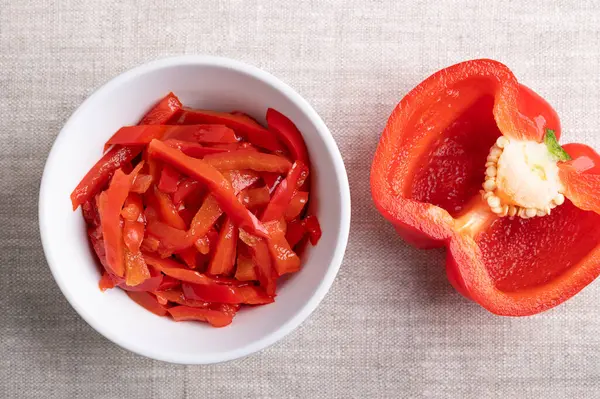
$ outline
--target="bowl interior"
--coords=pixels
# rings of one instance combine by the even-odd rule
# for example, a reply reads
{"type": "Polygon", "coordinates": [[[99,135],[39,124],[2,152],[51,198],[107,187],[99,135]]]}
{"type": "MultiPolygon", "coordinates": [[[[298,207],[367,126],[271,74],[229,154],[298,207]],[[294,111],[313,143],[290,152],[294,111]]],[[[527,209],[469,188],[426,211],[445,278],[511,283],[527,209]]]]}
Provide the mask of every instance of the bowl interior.
{"type": "Polygon", "coordinates": [[[213,59],[209,61],[166,62],[138,68],[118,77],[100,89],[77,110],[59,135],[48,159],[40,196],[40,226],[45,252],[55,278],[66,297],[78,312],[97,330],[123,347],[153,358],[180,363],[208,363],[240,357],[269,345],[293,329],[314,309],[329,287],[341,262],[347,239],[349,219],[349,200],[348,185],[340,154],[325,126],[310,107],[293,91],[269,75],[254,68],[213,59]],[[98,288],[99,271],[88,243],[81,211],[72,212],[69,196],[84,174],[100,157],[103,143],[121,126],[135,124],[152,105],[169,91],[173,91],[186,106],[228,111],[237,110],[243,111],[263,122],[267,107],[275,108],[292,119],[303,133],[310,153],[313,168],[311,208],[321,221],[323,237],[316,247],[309,247],[304,256],[302,270],[279,285],[275,304],[243,309],[229,327],[218,329],[194,322],[176,323],[169,319],[155,316],[131,301],[121,290],[116,289],[101,293],[98,288]]]}

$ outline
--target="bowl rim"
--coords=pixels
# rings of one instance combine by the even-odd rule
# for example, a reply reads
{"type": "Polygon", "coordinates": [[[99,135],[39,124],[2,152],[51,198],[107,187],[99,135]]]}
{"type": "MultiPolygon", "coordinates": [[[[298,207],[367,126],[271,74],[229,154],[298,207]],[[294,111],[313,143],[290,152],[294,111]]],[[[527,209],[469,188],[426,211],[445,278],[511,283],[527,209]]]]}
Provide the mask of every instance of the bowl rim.
{"type": "Polygon", "coordinates": [[[271,74],[250,64],[229,58],[207,55],[183,55],[164,58],[148,62],[121,73],[98,88],[81,103],[66,122],[55,139],[44,166],[38,200],[38,215],[41,240],[46,260],[54,279],[68,302],[89,325],[106,338],[123,348],[149,358],[177,364],[208,364],[224,362],[244,357],[267,348],[290,333],[306,320],[317,307],[330,289],[342,263],[349,236],[351,213],[351,199],[348,179],[342,156],[331,133],[319,115],[305,99],[288,85],[271,74]],[[67,283],[61,276],[56,265],[58,263],[48,243],[48,237],[51,233],[51,227],[46,224],[45,209],[43,202],[47,192],[51,189],[48,182],[48,177],[58,151],[66,136],[63,132],[68,131],[81,112],[89,107],[96,98],[138,75],[165,68],[183,65],[201,65],[221,67],[245,73],[273,87],[282,93],[310,119],[315,126],[334,162],[334,171],[340,182],[341,216],[338,237],[332,260],[324,277],[312,295],[302,308],[286,322],[269,334],[240,348],[210,355],[200,354],[175,355],[124,340],[120,335],[101,323],[87,311],[84,306],[78,303],[67,288],[67,283]]]}

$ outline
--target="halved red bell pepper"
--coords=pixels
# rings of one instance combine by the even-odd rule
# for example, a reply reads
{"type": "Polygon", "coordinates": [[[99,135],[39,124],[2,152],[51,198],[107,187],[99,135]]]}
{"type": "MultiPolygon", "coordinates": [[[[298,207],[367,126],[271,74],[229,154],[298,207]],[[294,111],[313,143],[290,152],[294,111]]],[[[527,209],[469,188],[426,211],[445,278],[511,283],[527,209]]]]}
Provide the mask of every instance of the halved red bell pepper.
{"type": "Polygon", "coordinates": [[[259,125],[248,121],[245,117],[222,112],[203,110],[196,110],[187,108],[183,108],[179,115],[176,123],[181,125],[200,124],[219,124],[224,125],[233,129],[251,143],[257,146],[274,152],[283,151],[283,147],[273,133],[259,125]]]}
{"type": "Polygon", "coordinates": [[[233,130],[223,125],[189,125],[185,126],[175,125],[148,125],[126,126],[121,128],[107,141],[106,146],[114,145],[133,146],[141,146],[150,143],[153,139],[166,140],[171,139],[201,143],[237,143],[237,139],[233,130]]]}
{"type": "MultiPolygon", "coordinates": [[[[488,310],[499,315],[520,316],[535,314],[556,306],[574,295],[600,274],[600,202],[600,175],[593,165],[600,165],[600,157],[593,151],[567,145],[560,149],[556,141],[560,135],[560,125],[557,115],[547,102],[529,89],[521,85],[506,66],[491,60],[474,60],[451,66],[429,77],[402,99],[388,120],[373,161],[371,173],[371,190],[376,206],[385,218],[392,222],[400,235],[411,244],[424,248],[447,246],[448,254],[446,267],[449,280],[456,289],[488,310]],[[504,168],[509,171],[514,158],[504,157],[508,144],[538,149],[546,147],[543,157],[555,157],[548,170],[533,162],[530,170],[516,170],[510,177],[517,180],[526,174],[558,170],[558,183],[564,193],[557,196],[547,209],[521,209],[515,214],[524,197],[505,196],[506,191],[498,191],[498,184],[509,182],[504,168]],[[483,183],[485,197],[479,194],[483,183]]],[[[524,183],[519,191],[531,186],[524,183]]]]}
{"type": "Polygon", "coordinates": [[[148,147],[149,154],[158,158],[169,164],[181,172],[195,179],[203,182],[210,188],[212,193],[219,203],[219,205],[232,219],[237,226],[248,228],[254,234],[264,237],[268,237],[268,233],[256,217],[241,204],[237,198],[231,186],[231,184],[220,172],[212,166],[201,160],[189,157],[157,140],[153,140],[148,147]]]}
{"type": "Polygon", "coordinates": [[[226,152],[216,154],[212,154],[204,156],[204,161],[211,165],[220,171],[233,170],[252,170],[260,172],[271,172],[284,174],[288,172],[291,167],[291,163],[285,158],[278,155],[263,153],[255,151],[242,150],[226,152]]]}
{"type": "Polygon", "coordinates": [[[228,216],[222,224],[215,250],[210,261],[207,271],[208,274],[215,275],[228,275],[232,274],[234,268],[237,242],[238,234],[238,230],[228,216]]]}

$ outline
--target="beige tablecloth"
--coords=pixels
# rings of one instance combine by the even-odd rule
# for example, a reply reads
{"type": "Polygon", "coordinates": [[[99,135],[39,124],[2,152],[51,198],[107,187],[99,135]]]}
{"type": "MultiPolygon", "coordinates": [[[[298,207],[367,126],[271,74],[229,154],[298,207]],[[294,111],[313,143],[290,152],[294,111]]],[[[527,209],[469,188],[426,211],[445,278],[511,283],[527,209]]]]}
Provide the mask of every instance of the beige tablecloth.
{"type": "Polygon", "coordinates": [[[566,304],[538,316],[519,319],[495,317],[459,296],[445,280],[443,251],[421,252],[402,243],[373,207],[369,192],[369,165],[381,131],[391,110],[407,91],[435,70],[465,59],[480,57],[496,58],[510,66],[521,81],[536,89],[555,106],[562,118],[565,140],[600,145],[600,6],[593,0],[512,0],[329,1],[162,1],[0,0],[0,397],[5,398],[160,398],[272,398],[377,398],[382,397],[473,398],[540,397],[575,398],[600,396],[600,282],[596,282],[566,304]],[[90,328],[65,301],[52,278],[43,255],[38,235],[37,214],[38,189],[45,158],[60,128],[78,105],[98,86],[127,69],[154,58],[179,54],[208,54],[228,56],[257,65],[289,83],[311,103],[329,127],[342,152],[350,178],[353,205],[351,235],[345,260],[333,287],[319,308],[299,329],[265,351],[235,362],[210,366],[178,366],[150,360],[120,349],[90,328]]]}

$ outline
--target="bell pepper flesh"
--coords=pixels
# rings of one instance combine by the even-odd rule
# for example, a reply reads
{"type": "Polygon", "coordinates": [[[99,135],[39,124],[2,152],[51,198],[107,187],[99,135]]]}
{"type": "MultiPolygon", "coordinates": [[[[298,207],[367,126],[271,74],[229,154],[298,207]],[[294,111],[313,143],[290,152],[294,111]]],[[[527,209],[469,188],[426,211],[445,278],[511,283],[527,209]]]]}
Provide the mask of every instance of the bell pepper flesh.
{"type": "Polygon", "coordinates": [[[183,108],[178,115],[177,124],[183,125],[198,124],[219,124],[227,126],[246,138],[247,141],[257,146],[273,152],[278,152],[283,151],[283,147],[273,133],[263,127],[250,122],[243,117],[221,112],[183,108]]]}
{"type": "Polygon", "coordinates": [[[141,146],[149,144],[153,139],[166,140],[173,139],[191,142],[215,144],[218,143],[237,143],[237,139],[233,130],[223,125],[190,125],[184,126],[159,124],[161,125],[142,125],[121,127],[107,142],[106,146],[114,145],[131,146],[141,146]]]}
{"type": "Polygon", "coordinates": [[[86,176],[70,197],[74,207],[81,205],[89,242],[102,266],[99,290],[121,288],[138,304],[159,315],[169,315],[176,320],[206,321],[215,326],[227,326],[242,305],[264,305],[274,301],[278,276],[300,270],[300,259],[287,238],[287,221],[302,228],[301,243],[311,235],[302,216],[310,192],[299,190],[307,186],[308,154],[302,151],[305,146],[300,133],[289,119],[273,110],[274,122],[266,129],[246,114],[183,109],[177,97],[170,93],[147,113],[139,125],[121,128],[106,143],[107,153],[86,176]],[[255,217],[259,211],[264,220],[255,217]]]}
{"type": "Polygon", "coordinates": [[[238,231],[230,218],[226,218],[221,228],[215,250],[208,266],[207,273],[213,275],[229,275],[233,272],[235,261],[238,231]]]}
{"type": "MultiPolygon", "coordinates": [[[[556,306],[574,295],[600,274],[600,232],[592,227],[600,222],[594,188],[600,186],[595,162],[584,159],[594,159],[596,153],[584,149],[575,160],[559,164],[561,180],[565,184],[567,200],[546,216],[529,219],[496,217],[482,201],[479,192],[484,177],[486,159],[490,148],[501,135],[511,139],[542,141],[545,129],[552,129],[560,137],[560,125],[557,115],[548,103],[530,89],[519,84],[507,66],[491,60],[474,60],[455,65],[432,75],[402,99],[388,120],[373,161],[371,172],[371,188],[373,199],[380,213],[394,225],[398,233],[411,244],[424,248],[443,246],[448,248],[446,267],[448,277],[453,286],[466,297],[475,301],[491,312],[501,315],[520,316],[535,314],[556,306]],[[597,172],[587,174],[582,169],[597,172]]],[[[567,145],[562,148],[575,153],[579,145],[567,145]]]]}
{"type": "Polygon", "coordinates": [[[206,155],[203,160],[208,163],[220,171],[231,170],[252,170],[260,172],[270,172],[283,174],[288,172],[291,167],[291,163],[285,158],[281,156],[253,151],[242,150],[206,155]]]}

